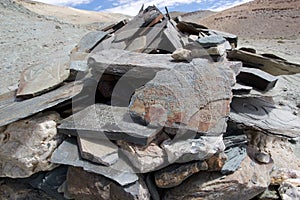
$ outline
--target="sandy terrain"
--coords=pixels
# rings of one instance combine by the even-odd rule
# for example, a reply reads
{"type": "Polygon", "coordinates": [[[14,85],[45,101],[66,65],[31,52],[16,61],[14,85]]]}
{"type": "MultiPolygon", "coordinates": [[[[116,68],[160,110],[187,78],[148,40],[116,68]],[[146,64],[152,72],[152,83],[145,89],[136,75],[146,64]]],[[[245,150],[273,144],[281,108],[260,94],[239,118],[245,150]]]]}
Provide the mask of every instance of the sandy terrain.
{"type": "Polygon", "coordinates": [[[38,2],[23,0],[15,0],[22,5],[26,8],[40,15],[51,16],[53,16],[68,23],[77,24],[88,24],[96,22],[112,22],[119,21],[125,18],[129,18],[131,17],[125,15],[112,13],[97,12],[81,10],[68,7],[51,5],[38,2]]]}

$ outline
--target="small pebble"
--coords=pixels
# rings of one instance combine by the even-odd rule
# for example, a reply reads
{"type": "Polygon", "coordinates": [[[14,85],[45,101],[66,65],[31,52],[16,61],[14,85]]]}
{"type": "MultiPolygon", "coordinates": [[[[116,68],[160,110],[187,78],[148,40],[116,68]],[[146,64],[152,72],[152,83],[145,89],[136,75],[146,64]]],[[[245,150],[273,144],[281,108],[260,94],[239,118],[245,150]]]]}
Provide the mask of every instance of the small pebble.
{"type": "Polygon", "coordinates": [[[261,153],[263,152],[255,154],[255,159],[261,163],[267,164],[270,163],[270,155],[265,153],[261,153]]]}

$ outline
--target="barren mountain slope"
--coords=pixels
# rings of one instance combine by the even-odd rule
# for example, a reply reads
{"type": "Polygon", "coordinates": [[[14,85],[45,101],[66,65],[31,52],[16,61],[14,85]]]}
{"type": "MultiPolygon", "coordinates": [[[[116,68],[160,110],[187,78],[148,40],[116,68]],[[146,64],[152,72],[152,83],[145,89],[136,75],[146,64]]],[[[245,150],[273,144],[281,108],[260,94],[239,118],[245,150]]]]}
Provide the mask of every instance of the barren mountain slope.
{"type": "Polygon", "coordinates": [[[120,14],[110,13],[98,12],[81,10],[73,8],[61,6],[56,6],[28,0],[15,0],[22,5],[26,8],[38,14],[48,16],[53,16],[59,19],[69,23],[76,24],[88,24],[96,22],[112,22],[119,21],[125,18],[129,18],[129,16],[124,15],[120,14]]]}
{"type": "Polygon", "coordinates": [[[252,38],[273,38],[295,39],[299,37],[300,33],[300,0],[256,0],[251,2],[237,6],[215,14],[200,19],[198,22],[211,28],[225,31],[230,32],[237,35],[241,37],[252,38]]]}

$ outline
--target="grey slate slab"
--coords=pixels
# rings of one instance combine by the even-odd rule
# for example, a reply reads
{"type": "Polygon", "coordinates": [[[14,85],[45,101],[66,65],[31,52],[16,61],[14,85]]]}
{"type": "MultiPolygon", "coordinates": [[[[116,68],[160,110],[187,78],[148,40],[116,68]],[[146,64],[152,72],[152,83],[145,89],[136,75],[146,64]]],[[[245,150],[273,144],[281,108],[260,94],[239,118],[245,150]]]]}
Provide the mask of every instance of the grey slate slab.
{"type": "Polygon", "coordinates": [[[242,162],[246,157],[247,156],[246,147],[244,146],[237,146],[239,147],[234,147],[227,150],[225,152],[227,156],[227,160],[221,170],[221,173],[224,174],[229,174],[235,172],[240,166],[242,162]]]}
{"type": "Polygon", "coordinates": [[[101,31],[92,31],[94,32],[90,32],[84,36],[82,38],[77,46],[78,50],[78,52],[89,52],[100,42],[105,38],[108,33],[101,31]]]}
{"type": "Polygon", "coordinates": [[[70,165],[77,167],[82,167],[86,171],[91,172],[102,175],[115,181],[123,186],[128,184],[133,183],[138,180],[138,176],[134,173],[131,167],[121,158],[113,165],[109,167],[92,163],[88,161],[81,159],[78,148],[77,143],[75,138],[68,138],[56,149],[52,155],[51,162],[58,164],[70,165]]]}
{"type": "Polygon", "coordinates": [[[237,124],[241,124],[245,126],[250,129],[261,131],[267,134],[276,135],[291,138],[300,136],[300,117],[293,114],[293,110],[287,106],[281,107],[274,105],[264,100],[257,98],[233,98],[231,106],[230,120],[237,124]]]}
{"type": "Polygon", "coordinates": [[[83,87],[82,83],[73,83],[73,82],[64,85],[57,89],[39,96],[29,99],[21,101],[14,101],[15,97],[11,96],[7,97],[10,99],[5,98],[2,100],[8,103],[3,104],[0,102],[1,109],[0,116],[0,126],[3,126],[19,120],[27,117],[47,109],[57,105],[63,102],[72,98],[81,92],[83,87]]]}
{"type": "Polygon", "coordinates": [[[156,135],[160,132],[162,128],[149,127],[137,124],[132,121],[130,116],[126,107],[113,107],[108,105],[100,104],[96,104],[90,106],[83,110],[63,120],[58,128],[59,132],[72,135],[79,136],[85,138],[103,139],[107,138],[111,140],[125,140],[132,143],[142,145],[146,145],[153,140],[156,135]]]}
{"type": "Polygon", "coordinates": [[[197,40],[197,42],[205,48],[209,47],[213,47],[226,42],[226,39],[221,36],[217,35],[211,35],[209,36],[203,37],[197,40]]]}
{"type": "Polygon", "coordinates": [[[240,72],[238,76],[237,75],[237,80],[242,82],[250,86],[252,86],[260,90],[265,91],[272,89],[275,85],[278,79],[278,78],[270,74],[259,69],[243,67],[240,72]]]}

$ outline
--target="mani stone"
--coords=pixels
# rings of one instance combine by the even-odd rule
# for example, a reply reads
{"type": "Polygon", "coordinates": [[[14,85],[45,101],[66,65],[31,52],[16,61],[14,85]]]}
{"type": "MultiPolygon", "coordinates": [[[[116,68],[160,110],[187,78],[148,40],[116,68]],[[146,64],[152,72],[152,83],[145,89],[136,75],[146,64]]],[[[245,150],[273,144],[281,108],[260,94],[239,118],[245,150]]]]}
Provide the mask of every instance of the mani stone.
{"type": "Polygon", "coordinates": [[[200,172],[200,171],[204,171],[208,169],[208,164],[204,161],[198,161],[200,162],[196,162],[184,164],[177,164],[169,166],[157,172],[155,172],[155,182],[158,187],[163,188],[169,188],[174,187],[179,185],[185,180],[194,174],[200,172]]]}
{"type": "Polygon", "coordinates": [[[229,52],[228,51],[227,57],[228,59],[241,61],[243,62],[245,67],[252,67],[257,68],[276,76],[279,75],[290,75],[298,73],[300,73],[300,65],[298,64],[292,63],[282,60],[265,57],[257,54],[244,51],[240,50],[233,50],[229,52]]]}
{"type": "Polygon", "coordinates": [[[0,103],[1,112],[0,113],[0,127],[16,121],[27,117],[47,109],[55,106],[72,98],[80,93],[83,87],[83,83],[78,83],[69,83],[64,85],[57,89],[42,95],[29,99],[21,101],[15,101],[14,96],[4,97],[3,99],[1,94],[0,98],[1,102],[0,103]]]}
{"type": "Polygon", "coordinates": [[[48,112],[43,114],[39,114],[32,117],[9,124],[0,134],[0,177],[22,178],[31,176],[33,174],[41,171],[45,171],[53,169],[56,166],[50,162],[50,157],[63,138],[57,134],[56,126],[57,122],[60,118],[59,114],[55,112],[48,112]]]}
{"type": "Polygon", "coordinates": [[[234,123],[241,124],[245,126],[249,129],[255,130],[263,132],[267,134],[287,137],[291,138],[298,137],[300,133],[300,117],[293,114],[293,111],[288,107],[280,107],[272,104],[262,99],[258,98],[234,98],[231,104],[231,109],[230,118],[234,123]]]}
{"type": "Polygon", "coordinates": [[[218,63],[211,63],[204,59],[193,59],[191,63],[178,63],[173,69],[161,71],[157,73],[154,79],[145,84],[145,86],[137,89],[131,99],[129,107],[130,113],[133,119],[138,123],[156,125],[174,128],[182,126],[184,128],[207,134],[219,135],[226,130],[226,118],[229,113],[229,104],[231,100],[231,87],[235,82],[235,76],[233,72],[227,65],[222,62],[218,63]]]}
{"type": "Polygon", "coordinates": [[[81,157],[96,163],[102,164],[106,166],[109,166],[117,162],[118,158],[118,147],[110,141],[107,139],[108,140],[102,139],[91,139],[78,137],[78,143],[80,151],[81,157]]]}
{"type": "Polygon", "coordinates": [[[234,173],[229,175],[225,176],[218,172],[200,172],[194,175],[185,181],[180,185],[174,188],[168,189],[163,199],[165,200],[170,199],[183,199],[187,200],[198,199],[251,199],[264,191],[269,186],[270,182],[270,172],[272,169],[272,164],[261,165],[252,160],[248,155],[243,161],[240,168],[234,173]]]}
{"type": "Polygon", "coordinates": [[[23,71],[21,75],[20,80],[19,86],[16,95],[18,97],[27,97],[25,98],[36,96],[40,94],[44,93],[60,85],[61,84],[69,77],[70,71],[68,68],[67,64],[59,63],[64,61],[59,61],[57,62],[51,62],[50,66],[48,65],[36,65],[28,68],[23,71]]]}
{"type": "Polygon", "coordinates": [[[240,81],[247,85],[252,86],[262,91],[266,91],[271,89],[276,86],[275,85],[278,79],[278,78],[274,76],[259,69],[251,68],[247,68],[243,67],[237,77],[237,81],[240,81]]]}
{"type": "Polygon", "coordinates": [[[162,147],[166,152],[168,156],[168,162],[171,163],[177,162],[178,163],[182,163],[197,160],[204,160],[209,158],[215,154],[223,151],[225,148],[222,138],[222,135],[218,136],[201,136],[200,138],[196,139],[189,139],[176,141],[168,140],[164,141],[161,145],[162,147]]]}
{"type": "Polygon", "coordinates": [[[72,199],[79,200],[83,199],[100,200],[122,200],[120,199],[137,200],[139,199],[144,200],[150,200],[150,194],[145,183],[141,178],[137,181],[132,184],[123,187],[103,176],[94,173],[90,173],[85,171],[81,168],[69,167],[67,178],[67,192],[71,195],[72,199]]]}
{"type": "Polygon", "coordinates": [[[51,160],[52,163],[68,165],[76,167],[81,167],[86,171],[91,172],[102,175],[117,182],[118,183],[123,186],[133,183],[138,180],[138,176],[134,172],[132,168],[123,157],[120,157],[116,163],[108,167],[90,162],[81,158],[79,152],[78,146],[75,138],[68,138],[56,149],[52,155],[51,160]]]}
{"type": "Polygon", "coordinates": [[[161,130],[162,128],[149,127],[140,125],[133,122],[130,116],[126,107],[115,107],[107,105],[101,104],[94,104],[75,114],[61,121],[61,124],[58,128],[59,132],[69,135],[78,136],[83,138],[98,139],[123,140],[136,144],[141,145],[146,145],[150,143],[154,138],[161,130]]]}

